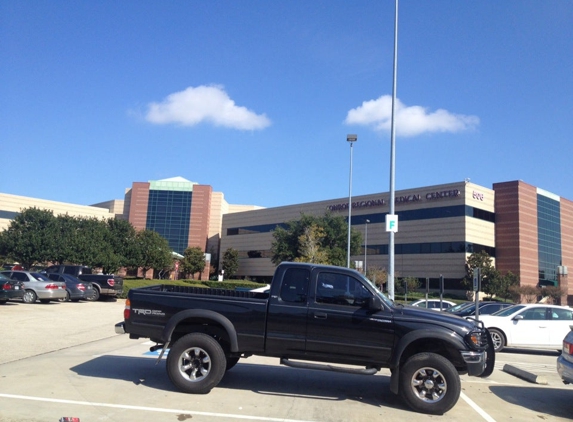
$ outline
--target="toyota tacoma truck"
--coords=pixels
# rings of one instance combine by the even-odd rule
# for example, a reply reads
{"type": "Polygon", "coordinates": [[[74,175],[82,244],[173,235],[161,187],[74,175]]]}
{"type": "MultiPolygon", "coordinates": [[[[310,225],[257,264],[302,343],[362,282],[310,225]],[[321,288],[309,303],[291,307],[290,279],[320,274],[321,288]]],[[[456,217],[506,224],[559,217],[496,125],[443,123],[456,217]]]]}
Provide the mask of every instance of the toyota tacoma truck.
{"type": "Polygon", "coordinates": [[[72,275],[82,281],[92,283],[93,288],[90,296],[86,297],[86,300],[92,301],[96,301],[102,296],[119,297],[123,291],[123,278],[119,276],[100,274],[94,274],[91,268],[87,266],[77,265],[51,265],[42,272],[49,273],[56,273],[72,275]]]}
{"type": "Polygon", "coordinates": [[[131,339],[148,338],[156,343],[150,350],[161,350],[158,362],[168,348],[166,367],[169,378],[180,391],[197,394],[208,393],[239,360],[254,355],[277,357],[281,364],[291,367],[372,375],[384,367],[391,370],[390,390],[401,397],[409,407],[416,411],[429,414],[444,414],[456,404],[461,390],[459,373],[486,378],[493,372],[495,357],[491,336],[481,323],[429,310],[396,304],[382,293],[366,278],[355,270],[332,266],[285,262],[277,267],[268,292],[251,292],[169,285],[160,285],[131,289],[125,302],[124,320],[115,325],[116,334],[128,333],[131,339]]]}

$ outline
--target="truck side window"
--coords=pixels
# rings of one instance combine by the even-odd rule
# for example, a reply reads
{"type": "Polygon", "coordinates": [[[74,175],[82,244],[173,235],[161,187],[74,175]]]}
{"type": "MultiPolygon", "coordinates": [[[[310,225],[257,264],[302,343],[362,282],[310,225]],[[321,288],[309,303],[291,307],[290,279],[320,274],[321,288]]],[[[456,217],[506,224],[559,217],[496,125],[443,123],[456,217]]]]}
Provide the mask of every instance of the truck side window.
{"type": "Polygon", "coordinates": [[[320,272],[317,279],[316,303],[324,303],[351,306],[360,306],[364,305],[371,294],[365,287],[365,286],[353,277],[348,275],[325,272],[320,272]]]}
{"type": "Polygon", "coordinates": [[[285,302],[296,303],[306,303],[309,286],[310,273],[307,269],[290,268],[285,271],[282,286],[281,284],[280,299],[285,302]]]}

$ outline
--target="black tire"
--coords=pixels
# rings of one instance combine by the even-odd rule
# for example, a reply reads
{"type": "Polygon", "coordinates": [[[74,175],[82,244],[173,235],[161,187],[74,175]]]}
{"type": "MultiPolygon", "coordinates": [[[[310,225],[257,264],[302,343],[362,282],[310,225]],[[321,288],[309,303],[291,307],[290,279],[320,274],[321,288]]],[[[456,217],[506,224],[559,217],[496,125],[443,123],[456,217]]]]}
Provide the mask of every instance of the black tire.
{"type": "Polygon", "coordinates": [[[442,356],[434,353],[419,353],[409,358],[400,370],[400,394],[408,406],[415,411],[422,413],[440,415],[448,411],[457,403],[461,390],[461,384],[459,375],[451,362],[442,356]]]}
{"type": "Polygon", "coordinates": [[[504,334],[499,330],[494,328],[490,328],[489,331],[493,342],[494,348],[494,349],[496,353],[502,351],[506,344],[506,339],[504,334]]]}
{"type": "Polygon", "coordinates": [[[92,292],[90,296],[86,297],[86,300],[89,301],[95,301],[99,300],[100,296],[100,293],[98,289],[94,286],[92,289],[92,292]]]}
{"type": "Polygon", "coordinates": [[[30,303],[35,303],[37,299],[37,297],[36,293],[32,290],[26,290],[22,298],[22,301],[25,303],[32,304],[30,303]]]}
{"type": "Polygon", "coordinates": [[[230,370],[231,369],[239,362],[240,358],[238,357],[228,357],[227,360],[226,371],[230,370]]]}
{"type": "Polygon", "coordinates": [[[7,300],[2,299],[1,301],[0,299],[0,305],[3,305],[7,303],[9,301],[7,300]]]}
{"type": "Polygon", "coordinates": [[[61,302],[66,302],[70,301],[70,295],[69,291],[66,291],[66,297],[58,300],[61,302]]]}
{"type": "Polygon", "coordinates": [[[181,338],[171,347],[167,359],[167,371],[170,379],[175,386],[182,392],[195,394],[206,394],[220,382],[226,370],[226,357],[219,343],[212,337],[203,333],[193,333],[185,335],[181,338]]]}

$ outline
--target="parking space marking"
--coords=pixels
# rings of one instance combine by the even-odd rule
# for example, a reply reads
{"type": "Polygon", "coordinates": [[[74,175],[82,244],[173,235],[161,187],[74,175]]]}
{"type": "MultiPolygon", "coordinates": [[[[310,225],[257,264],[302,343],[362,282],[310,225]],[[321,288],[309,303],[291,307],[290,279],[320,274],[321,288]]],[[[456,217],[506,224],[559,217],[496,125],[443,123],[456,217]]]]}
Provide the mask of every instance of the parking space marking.
{"type": "Polygon", "coordinates": [[[101,407],[110,408],[116,408],[128,410],[146,411],[164,413],[175,413],[199,416],[204,416],[228,419],[237,419],[258,421],[281,422],[315,422],[313,421],[301,420],[245,415],[230,414],[207,412],[192,411],[188,409],[172,409],[138,406],[80,401],[79,401],[27,396],[7,394],[0,393],[0,398],[4,398],[22,400],[37,401],[53,403],[101,407]]]}
{"type": "Polygon", "coordinates": [[[487,421],[490,422],[496,422],[495,420],[480,407],[474,402],[466,395],[462,392],[459,396],[483,418],[487,421]]]}

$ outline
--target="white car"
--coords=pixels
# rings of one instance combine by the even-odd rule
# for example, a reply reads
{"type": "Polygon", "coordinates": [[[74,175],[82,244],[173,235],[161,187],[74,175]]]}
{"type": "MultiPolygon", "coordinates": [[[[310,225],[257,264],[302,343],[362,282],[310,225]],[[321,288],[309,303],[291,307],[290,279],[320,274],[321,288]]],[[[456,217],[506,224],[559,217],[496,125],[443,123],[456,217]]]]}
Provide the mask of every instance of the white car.
{"type": "Polygon", "coordinates": [[[447,309],[451,307],[456,305],[456,303],[446,300],[442,300],[441,309],[440,306],[440,299],[428,299],[427,304],[425,299],[421,299],[411,303],[411,306],[421,307],[438,311],[447,309]]]}
{"type": "Polygon", "coordinates": [[[496,353],[507,347],[553,350],[561,350],[563,346],[563,339],[570,329],[570,325],[573,325],[573,309],[563,306],[540,304],[518,304],[498,311],[494,314],[481,316],[480,319],[490,331],[496,353]]]}

